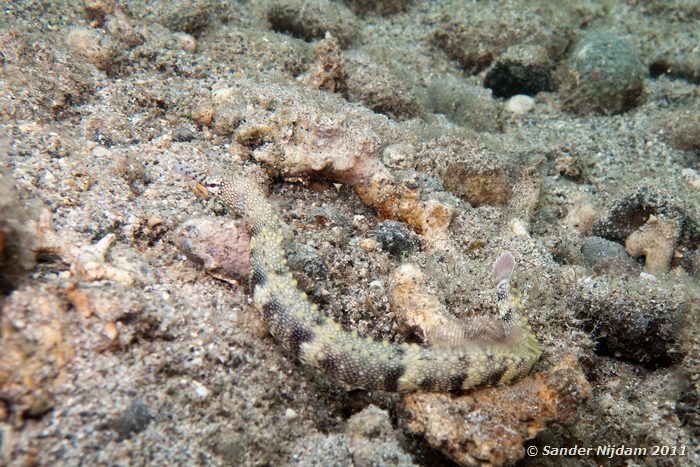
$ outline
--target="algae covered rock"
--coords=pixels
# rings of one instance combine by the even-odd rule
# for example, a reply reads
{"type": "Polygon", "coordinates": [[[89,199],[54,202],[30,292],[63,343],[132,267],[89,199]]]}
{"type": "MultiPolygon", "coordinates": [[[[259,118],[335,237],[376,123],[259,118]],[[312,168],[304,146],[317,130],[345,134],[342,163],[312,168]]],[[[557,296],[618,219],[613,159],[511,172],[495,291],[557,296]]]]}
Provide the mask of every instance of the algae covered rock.
{"type": "Polygon", "coordinates": [[[571,36],[570,17],[561,9],[555,8],[545,3],[539,4],[508,1],[487,3],[444,2],[446,6],[438,16],[431,21],[436,25],[431,36],[432,43],[444,51],[449,58],[458,62],[467,74],[477,74],[491,66],[497,58],[511,47],[525,44],[544,47],[546,57],[556,60],[561,56],[569,45],[571,36]]]}
{"type": "Polygon", "coordinates": [[[680,286],[667,286],[660,282],[643,278],[617,278],[609,276],[601,276],[595,279],[581,281],[571,297],[570,305],[584,321],[586,327],[597,340],[597,353],[654,368],[672,365],[679,362],[685,352],[683,327],[687,304],[680,286]]]}
{"type": "Polygon", "coordinates": [[[592,231],[594,235],[625,244],[626,251],[632,256],[645,258],[645,269],[652,274],[661,274],[679,266],[688,271],[694,270],[693,260],[697,255],[697,250],[700,243],[700,228],[690,198],[685,195],[671,191],[652,182],[643,184],[637,188],[628,192],[613,202],[609,209],[594,222],[592,231]]]}
{"type": "Polygon", "coordinates": [[[325,0],[314,0],[301,2],[272,2],[267,12],[267,18],[273,30],[281,33],[285,33],[309,41],[322,39],[327,31],[337,38],[343,48],[356,40],[359,28],[355,15],[348,8],[343,5],[325,0]]]}
{"type": "Polygon", "coordinates": [[[416,393],[405,396],[403,402],[409,420],[407,424],[408,431],[425,437],[429,445],[442,452],[458,464],[465,466],[488,465],[511,465],[525,456],[524,441],[533,438],[550,424],[572,425],[579,417],[579,410],[591,394],[591,387],[573,357],[565,355],[555,366],[544,372],[539,372],[508,386],[489,387],[458,397],[434,393],[416,393]]]}
{"type": "Polygon", "coordinates": [[[592,33],[581,40],[560,71],[559,80],[559,92],[567,109],[577,113],[591,113],[616,114],[629,110],[639,104],[644,99],[644,79],[646,70],[637,52],[626,42],[616,35],[605,33],[592,33]]]}
{"type": "Polygon", "coordinates": [[[363,53],[353,53],[348,55],[345,63],[346,71],[345,89],[344,96],[351,102],[358,102],[378,113],[385,114],[397,120],[403,120],[419,116],[422,111],[418,100],[408,83],[404,80],[388,66],[363,53]]]}
{"type": "Polygon", "coordinates": [[[443,114],[453,122],[459,125],[472,128],[477,131],[496,132],[500,130],[499,109],[489,90],[472,84],[456,76],[450,75],[443,75],[432,81],[427,88],[428,105],[433,112],[443,114]]]}

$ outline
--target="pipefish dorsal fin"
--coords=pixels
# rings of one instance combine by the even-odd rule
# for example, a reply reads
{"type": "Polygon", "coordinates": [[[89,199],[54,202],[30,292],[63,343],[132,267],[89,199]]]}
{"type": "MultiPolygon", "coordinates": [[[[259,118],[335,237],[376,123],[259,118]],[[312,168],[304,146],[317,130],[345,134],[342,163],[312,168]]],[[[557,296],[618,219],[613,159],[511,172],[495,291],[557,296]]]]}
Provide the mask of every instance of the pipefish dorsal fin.
{"type": "Polygon", "coordinates": [[[499,256],[494,263],[492,269],[492,283],[494,287],[498,287],[509,282],[512,276],[515,266],[515,259],[510,252],[506,251],[499,256]]]}

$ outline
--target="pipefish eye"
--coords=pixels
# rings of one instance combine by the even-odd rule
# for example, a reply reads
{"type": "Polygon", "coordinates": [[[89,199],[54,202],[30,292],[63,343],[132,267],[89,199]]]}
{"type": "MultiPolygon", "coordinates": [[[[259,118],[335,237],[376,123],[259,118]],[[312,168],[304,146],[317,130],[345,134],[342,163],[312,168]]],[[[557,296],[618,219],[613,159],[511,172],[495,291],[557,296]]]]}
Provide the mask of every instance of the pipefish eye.
{"type": "Polygon", "coordinates": [[[213,194],[215,194],[219,191],[221,186],[221,182],[219,180],[215,179],[205,179],[200,182],[207,190],[213,194]]]}

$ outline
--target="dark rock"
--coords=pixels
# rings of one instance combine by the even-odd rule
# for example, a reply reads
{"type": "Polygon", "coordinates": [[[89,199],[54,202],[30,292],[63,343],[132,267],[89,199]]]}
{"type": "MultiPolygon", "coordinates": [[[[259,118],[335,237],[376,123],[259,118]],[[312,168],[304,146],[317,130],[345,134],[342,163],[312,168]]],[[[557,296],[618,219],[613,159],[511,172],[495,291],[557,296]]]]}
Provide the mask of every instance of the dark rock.
{"type": "Polygon", "coordinates": [[[560,94],[567,108],[577,113],[585,113],[596,112],[606,114],[617,114],[628,110],[638,105],[644,99],[644,80],[646,70],[637,52],[628,44],[620,38],[612,34],[595,32],[582,39],[562,68],[558,76],[560,94]]]}
{"type": "Polygon", "coordinates": [[[570,298],[570,305],[584,322],[588,331],[598,340],[597,352],[602,355],[638,363],[650,368],[669,366],[680,361],[686,351],[681,347],[685,339],[682,332],[686,306],[685,297],[679,288],[671,288],[660,283],[642,278],[617,278],[609,276],[601,276],[594,279],[581,282],[570,298]]]}
{"type": "Polygon", "coordinates": [[[117,432],[120,440],[131,438],[131,436],[145,430],[148,425],[154,417],[153,416],[148,405],[138,400],[133,402],[127,408],[122,415],[113,419],[106,423],[104,427],[117,432]]]}
{"type": "Polygon", "coordinates": [[[394,256],[408,255],[421,245],[417,236],[406,227],[403,223],[395,221],[384,221],[372,232],[372,236],[380,243],[383,250],[394,256]]]}
{"type": "Polygon", "coordinates": [[[329,268],[326,262],[315,249],[307,245],[291,242],[287,242],[286,246],[288,264],[298,282],[299,288],[312,295],[317,296],[321,293],[324,281],[327,279],[329,268]]]}
{"type": "Polygon", "coordinates": [[[598,237],[586,237],[582,246],[581,251],[588,266],[593,267],[600,261],[606,258],[613,257],[624,259],[630,259],[625,249],[621,244],[598,237]]]}

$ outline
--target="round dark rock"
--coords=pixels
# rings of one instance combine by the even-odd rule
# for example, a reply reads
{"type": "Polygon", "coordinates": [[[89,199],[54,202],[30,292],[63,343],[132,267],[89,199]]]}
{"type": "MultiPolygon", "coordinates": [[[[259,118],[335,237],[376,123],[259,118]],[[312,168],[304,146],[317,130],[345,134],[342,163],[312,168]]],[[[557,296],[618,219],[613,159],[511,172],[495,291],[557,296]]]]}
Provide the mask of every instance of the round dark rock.
{"type": "Polygon", "coordinates": [[[127,407],[121,416],[112,419],[105,424],[105,428],[110,429],[117,432],[119,439],[127,439],[145,429],[154,417],[153,416],[148,405],[139,400],[137,400],[127,407]]]}
{"type": "Polygon", "coordinates": [[[318,296],[321,292],[323,283],[328,276],[329,268],[327,263],[319,254],[315,249],[307,245],[292,242],[288,242],[285,246],[287,253],[287,258],[288,264],[298,282],[299,288],[314,296],[318,296]]]}
{"type": "Polygon", "coordinates": [[[586,237],[582,246],[581,251],[588,266],[593,267],[600,261],[606,258],[613,257],[624,259],[629,259],[629,256],[621,244],[599,237],[586,237]]]}
{"type": "Polygon", "coordinates": [[[628,44],[617,36],[607,33],[593,32],[580,42],[562,68],[559,78],[559,91],[567,108],[577,113],[585,113],[596,112],[606,114],[617,114],[628,110],[639,104],[644,99],[644,78],[647,73],[638,53],[628,44]]]}
{"type": "Polygon", "coordinates": [[[389,220],[383,222],[372,232],[372,236],[380,243],[383,250],[394,256],[406,255],[410,253],[420,246],[420,241],[417,236],[406,227],[403,223],[389,220]]]}

